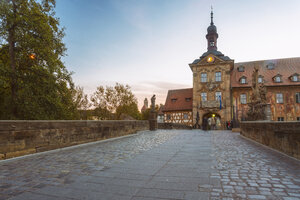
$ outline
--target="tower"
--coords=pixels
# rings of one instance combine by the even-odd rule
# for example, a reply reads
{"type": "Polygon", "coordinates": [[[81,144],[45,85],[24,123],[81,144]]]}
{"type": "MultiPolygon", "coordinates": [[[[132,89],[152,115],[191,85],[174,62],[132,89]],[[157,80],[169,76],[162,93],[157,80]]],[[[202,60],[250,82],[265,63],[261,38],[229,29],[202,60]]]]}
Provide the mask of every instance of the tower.
{"type": "Polygon", "coordinates": [[[144,100],[144,105],[147,110],[148,107],[148,101],[146,97],[144,100]]]}
{"type": "Polygon", "coordinates": [[[207,49],[208,51],[217,50],[217,40],[218,36],[217,29],[213,22],[213,10],[211,10],[211,21],[210,25],[207,29],[207,33],[206,37],[208,46],[207,49]]]}
{"type": "Polygon", "coordinates": [[[218,37],[217,28],[214,24],[213,19],[213,12],[212,9],[210,14],[211,18],[210,24],[207,30],[206,38],[207,42],[207,51],[202,54],[199,59],[195,60],[189,65],[193,73],[193,106],[192,110],[193,120],[193,125],[199,121],[200,125],[203,127],[207,127],[207,125],[213,121],[216,123],[216,127],[219,129],[225,128],[226,121],[230,121],[231,119],[230,79],[230,74],[233,69],[234,61],[217,50],[217,41],[218,37]]]}

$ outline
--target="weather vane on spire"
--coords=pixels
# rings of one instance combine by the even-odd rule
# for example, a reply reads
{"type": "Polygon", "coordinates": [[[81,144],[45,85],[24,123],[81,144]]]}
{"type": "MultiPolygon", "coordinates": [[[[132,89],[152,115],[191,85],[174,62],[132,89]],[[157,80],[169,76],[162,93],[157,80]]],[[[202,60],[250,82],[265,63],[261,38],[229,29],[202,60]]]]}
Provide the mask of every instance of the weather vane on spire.
{"type": "Polygon", "coordinates": [[[211,4],[211,25],[213,25],[213,6],[211,4]]]}

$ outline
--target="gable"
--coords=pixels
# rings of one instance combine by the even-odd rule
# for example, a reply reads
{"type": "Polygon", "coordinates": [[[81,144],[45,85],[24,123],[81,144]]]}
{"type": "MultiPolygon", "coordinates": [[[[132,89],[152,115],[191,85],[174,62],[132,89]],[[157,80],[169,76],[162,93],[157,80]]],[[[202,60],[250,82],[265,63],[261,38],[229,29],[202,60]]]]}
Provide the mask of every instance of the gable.
{"type": "Polygon", "coordinates": [[[192,110],[193,94],[193,88],[189,88],[187,89],[169,90],[168,93],[165,104],[162,111],[164,112],[169,111],[189,110],[192,110]]]}

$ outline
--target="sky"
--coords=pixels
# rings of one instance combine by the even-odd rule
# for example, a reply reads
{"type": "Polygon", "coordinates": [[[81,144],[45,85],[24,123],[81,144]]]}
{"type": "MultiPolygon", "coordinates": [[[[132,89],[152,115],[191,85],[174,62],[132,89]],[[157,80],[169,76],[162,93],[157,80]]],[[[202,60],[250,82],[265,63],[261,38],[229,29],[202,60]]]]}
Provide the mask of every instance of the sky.
{"type": "Polygon", "coordinates": [[[156,102],[164,104],[168,89],[192,88],[192,73],[188,65],[207,51],[207,44],[205,36],[210,22],[211,5],[214,11],[214,20],[219,36],[217,45],[219,51],[237,62],[294,57],[299,57],[300,37],[300,28],[299,24],[300,14],[300,0],[294,0],[162,0],[56,0],[56,15],[60,20],[61,26],[65,28],[64,42],[67,47],[67,55],[63,59],[68,70],[74,72],[72,77],[75,84],[84,88],[85,93],[90,94],[96,91],[97,86],[103,85],[113,86],[116,82],[130,85],[139,103],[139,108],[142,107],[144,98],[150,99],[152,95],[156,93],[156,102]]]}

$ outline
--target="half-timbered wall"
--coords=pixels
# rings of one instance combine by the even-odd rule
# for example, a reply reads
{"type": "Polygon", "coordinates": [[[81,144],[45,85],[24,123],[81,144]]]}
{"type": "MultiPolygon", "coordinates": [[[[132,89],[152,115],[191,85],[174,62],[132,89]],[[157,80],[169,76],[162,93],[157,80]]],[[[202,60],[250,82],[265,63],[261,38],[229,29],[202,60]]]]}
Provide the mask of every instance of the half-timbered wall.
{"type": "Polygon", "coordinates": [[[184,124],[190,126],[192,126],[192,112],[190,111],[175,111],[171,112],[164,112],[164,122],[167,123],[175,123],[184,124]]]}

